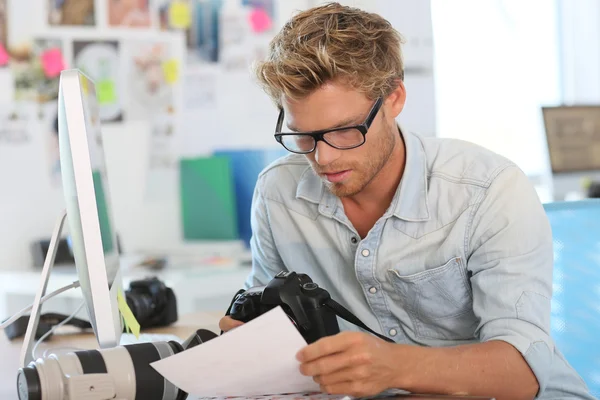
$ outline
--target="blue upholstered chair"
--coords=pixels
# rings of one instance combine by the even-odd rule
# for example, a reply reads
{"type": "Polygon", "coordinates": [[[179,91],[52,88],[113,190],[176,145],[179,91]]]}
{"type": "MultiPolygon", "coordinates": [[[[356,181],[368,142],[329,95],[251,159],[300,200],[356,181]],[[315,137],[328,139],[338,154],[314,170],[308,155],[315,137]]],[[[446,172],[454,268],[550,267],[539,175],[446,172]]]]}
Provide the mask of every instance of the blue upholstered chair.
{"type": "Polygon", "coordinates": [[[551,331],[557,345],[568,361],[584,379],[595,397],[600,397],[600,199],[589,199],[580,201],[549,203],[544,206],[552,227],[555,266],[553,281],[553,294],[551,324],[551,331]]]}

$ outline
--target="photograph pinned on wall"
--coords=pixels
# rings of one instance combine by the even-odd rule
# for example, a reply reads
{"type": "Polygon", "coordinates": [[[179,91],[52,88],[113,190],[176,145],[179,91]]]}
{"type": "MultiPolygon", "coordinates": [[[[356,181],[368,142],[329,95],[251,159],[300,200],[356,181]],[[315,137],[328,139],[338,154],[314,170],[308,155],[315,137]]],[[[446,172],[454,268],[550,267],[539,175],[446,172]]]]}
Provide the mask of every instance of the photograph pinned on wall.
{"type": "Polygon", "coordinates": [[[67,68],[63,54],[63,45],[62,40],[56,39],[36,38],[26,50],[22,51],[18,57],[13,57],[10,65],[13,73],[15,85],[15,100],[20,101],[33,101],[39,103],[44,103],[58,99],[59,81],[61,71],[67,68]]]}
{"type": "MultiPolygon", "coordinates": [[[[45,137],[46,156],[50,182],[52,187],[61,187],[62,185],[61,170],[59,152],[58,131],[58,102],[50,102],[42,105],[38,108],[43,116],[41,124],[42,129],[41,130],[45,137]]],[[[38,117],[40,113],[38,110],[38,117]]]]}
{"type": "Polygon", "coordinates": [[[108,7],[108,22],[109,26],[116,27],[149,28],[151,27],[152,23],[150,4],[150,0],[106,0],[108,7]]]}
{"type": "Polygon", "coordinates": [[[221,13],[223,6],[224,0],[158,0],[159,22],[160,29],[164,31],[184,31],[186,40],[186,46],[188,50],[188,59],[189,63],[200,63],[204,62],[215,63],[219,61],[219,30],[221,13]]]}
{"type": "Polygon", "coordinates": [[[149,147],[149,159],[148,166],[149,170],[173,169],[176,165],[177,157],[175,145],[176,131],[176,119],[173,115],[167,114],[159,114],[153,118],[149,147]]]}
{"type": "Polygon", "coordinates": [[[123,54],[127,54],[126,65],[126,85],[128,97],[136,100],[128,102],[127,109],[127,117],[132,120],[141,119],[146,119],[151,116],[164,113],[175,114],[175,89],[180,80],[180,61],[174,57],[172,47],[168,41],[141,41],[131,40],[123,43],[123,54]]]}
{"type": "Polygon", "coordinates": [[[193,13],[193,23],[190,29],[187,42],[188,52],[188,59],[190,63],[215,63],[219,61],[220,39],[219,34],[221,13],[223,6],[223,0],[206,0],[204,1],[197,1],[194,6],[193,13]]]}
{"type": "Polygon", "coordinates": [[[226,3],[228,4],[221,11],[220,15],[219,38],[219,61],[223,68],[227,71],[243,69],[247,69],[251,61],[252,49],[250,45],[252,31],[249,22],[250,9],[242,5],[241,2],[226,3]]]}
{"type": "Polygon", "coordinates": [[[184,111],[197,114],[198,110],[210,110],[213,114],[217,107],[218,98],[217,93],[218,82],[220,78],[219,70],[215,67],[210,67],[204,66],[190,66],[186,68],[185,81],[183,88],[184,101],[182,106],[186,107],[184,111]]]}
{"type": "Polygon", "coordinates": [[[148,138],[148,154],[145,189],[145,198],[149,201],[162,201],[168,198],[170,194],[169,190],[165,190],[165,182],[173,182],[176,173],[179,159],[177,151],[176,140],[177,136],[176,121],[175,116],[168,114],[160,114],[152,118],[152,122],[150,134],[148,138]]]}
{"type": "Polygon", "coordinates": [[[8,42],[7,17],[7,13],[8,13],[6,0],[0,0],[0,68],[8,66],[10,58],[9,54],[7,50],[8,46],[8,42]]]}
{"type": "Polygon", "coordinates": [[[52,26],[96,26],[96,21],[95,0],[48,0],[48,23],[52,26]]]}
{"type": "Polygon", "coordinates": [[[31,139],[30,131],[35,124],[35,119],[34,105],[29,102],[14,103],[9,106],[0,106],[0,146],[27,145],[31,139]]]}
{"type": "Polygon", "coordinates": [[[255,60],[263,59],[266,55],[274,23],[275,6],[272,0],[245,0],[238,3],[232,3],[221,10],[219,38],[220,49],[219,60],[225,70],[233,72],[237,71],[246,73],[255,60]]]}
{"type": "Polygon", "coordinates": [[[74,67],[80,70],[91,79],[95,82],[101,122],[119,122],[123,121],[122,91],[123,85],[120,71],[121,67],[119,54],[120,52],[120,45],[119,41],[103,40],[95,41],[74,41],[73,45],[74,67]]]}

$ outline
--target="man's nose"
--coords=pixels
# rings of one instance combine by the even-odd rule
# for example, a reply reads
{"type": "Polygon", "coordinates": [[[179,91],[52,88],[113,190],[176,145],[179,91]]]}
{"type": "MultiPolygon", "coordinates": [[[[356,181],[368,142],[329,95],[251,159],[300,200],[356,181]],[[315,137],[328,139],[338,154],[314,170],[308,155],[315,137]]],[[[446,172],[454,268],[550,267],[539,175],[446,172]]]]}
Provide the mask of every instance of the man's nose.
{"type": "Polygon", "coordinates": [[[319,165],[324,166],[329,164],[336,160],[340,157],[340,153],[341,151],[330,146],[326,143],[320,140],[317,144],[315,151],[315,160],[319,165]]]}

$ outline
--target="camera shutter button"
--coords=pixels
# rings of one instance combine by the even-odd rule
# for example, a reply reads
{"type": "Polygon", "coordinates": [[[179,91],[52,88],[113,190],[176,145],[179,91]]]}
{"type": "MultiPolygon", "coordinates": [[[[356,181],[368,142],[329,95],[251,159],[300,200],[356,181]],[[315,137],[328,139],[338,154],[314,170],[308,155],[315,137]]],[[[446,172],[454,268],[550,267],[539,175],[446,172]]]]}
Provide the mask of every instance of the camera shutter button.
{"type": "Polygon", "coordinates": [[[305,283],[303,286],[304,289],[309,290],[313,290],[318,288],[318,284],[317,284],[313,282],[308,282],[310,283],[305,283]]]}

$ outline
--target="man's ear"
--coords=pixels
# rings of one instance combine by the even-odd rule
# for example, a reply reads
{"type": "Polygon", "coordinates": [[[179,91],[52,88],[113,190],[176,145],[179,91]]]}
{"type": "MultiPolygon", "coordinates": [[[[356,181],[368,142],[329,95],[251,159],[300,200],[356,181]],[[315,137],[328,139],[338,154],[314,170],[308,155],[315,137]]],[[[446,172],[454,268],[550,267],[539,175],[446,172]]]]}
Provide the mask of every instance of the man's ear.
{"type": "Polygon", "coordinates": [[[402,111],[404,107],[406,99],[406,92],[404,84],[402,80],[398,78],[396,88],[390,94],[386,99],[384,105],[385,111],[385,115],[391,118],[395,119],[402,111]]]}

